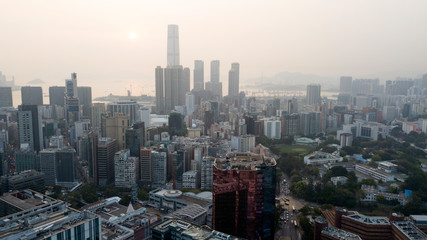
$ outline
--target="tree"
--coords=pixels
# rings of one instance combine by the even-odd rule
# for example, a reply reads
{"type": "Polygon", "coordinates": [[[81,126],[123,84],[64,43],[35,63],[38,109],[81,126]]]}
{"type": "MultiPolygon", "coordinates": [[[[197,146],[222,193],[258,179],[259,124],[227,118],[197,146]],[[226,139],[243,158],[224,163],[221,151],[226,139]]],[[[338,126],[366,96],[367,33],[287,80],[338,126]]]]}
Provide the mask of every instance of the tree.
{"type": "Polygon", "coordinates": [[[128,206],[132,199],[133,198],[129,195],[125,194],[121,196],[121,199],[119,203],[122,205],[127,206],[128,206]]]}
{"type": "Polygon", "coordinates": [[[148,193],[144,190],[140,190],[137,195],[138,199],[142,201],[145,201],[149,199],[149,197],[148,193]]]}
{"type": "Polygon", "coordinates": [[[294,194],[299,197],[305,197],[305,193],[307,192],[307,183],[303,181],[299,181],[299,182],[291,184],[290,189],[290,191],[294,194]]]}
{"type": "Polygon", "coordinates": [[[302,239],[305,240],[312,240],[314,237],[314,227],[310,222],[307,217],[302,214],[299,214],[298,217],[298,221],[300,226],[303,231],[303,234],[302,239]]]}
{"type": "Polygon", "coordinates": [[[83,200],[88,203],[92,203],[98,201],[98,198],[96,192],[96,186],[93,184],[86,184],[82,186],[82,187],[79,191],[81,195],[83,200]]]}
{"type": "Polygon", "coordinates": [[[370,178],[368,179],[363,179],[360,183],[360,185],[366,185],[377,186],[377,184],[374,179],[370,179],[370,178]]]}
{"type": "Polygon", "coordinates": [[[382,161],[382,159],[380,155],[375,155],[370,159],[375,162],[382,161]]]}

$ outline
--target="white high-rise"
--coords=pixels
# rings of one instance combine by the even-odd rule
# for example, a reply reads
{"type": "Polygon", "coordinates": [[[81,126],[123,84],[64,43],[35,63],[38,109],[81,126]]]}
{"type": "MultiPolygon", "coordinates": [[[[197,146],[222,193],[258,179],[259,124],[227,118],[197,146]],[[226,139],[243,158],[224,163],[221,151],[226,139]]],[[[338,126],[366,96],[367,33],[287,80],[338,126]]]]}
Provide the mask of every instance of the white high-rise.
{"type": "Polygon", "coordinates": [[[180,65],[179,43],[179,36],[178,25],[168,25],[168,31],[167,52],[167,66],[175,66],[180,65]]]}
{"type": "Polygon", "coordinates": [[[150,127],[151,121],[150,108],[148,107],[142,106],[144,107],[140,107],[140,109],[138,111],[138,121],[143,122],[144,122],[144,126],[147,128],[150,127]]]}
{"type": "Polygon", "coordinates": [[[138,158],[136,157],[130,157],[130,153],[129,149],[125,149],[116,153],[114,157],[114,164],[115,182],[115,186],[117,187],[121,187],[130,188],[134,185],[136,184],[137,169],[138,163],[138,158]]]}
{"type": "Polygon", "coordinates": [[[186,115],[191,115],[195,110],[195,99],[194,95],[190,92],[188,92],[187,91],[185,100],[186,110],[186,115]]]}
{"type": "Polygon", "coordinates": [[[280,139],[281,137],[281,121],[279,120],[267,120],[265,121],[264,122],[264,134],[267,138],[274,139],[280,139]]]}

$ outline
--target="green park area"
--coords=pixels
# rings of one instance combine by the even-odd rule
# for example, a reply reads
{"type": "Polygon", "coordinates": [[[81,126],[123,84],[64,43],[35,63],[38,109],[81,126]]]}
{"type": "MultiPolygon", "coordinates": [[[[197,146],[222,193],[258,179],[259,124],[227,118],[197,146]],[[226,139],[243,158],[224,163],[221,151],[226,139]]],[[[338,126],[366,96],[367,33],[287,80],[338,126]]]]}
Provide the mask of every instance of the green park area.
{"type": "Polygon", "coordinates": [[[305,145],[275,145],[275,147],[279,150],[280,154],[286,153],[290,154],[289,153],[295,154],[308,153],[312,152],[314,149],[314,147],[305,145]]]}

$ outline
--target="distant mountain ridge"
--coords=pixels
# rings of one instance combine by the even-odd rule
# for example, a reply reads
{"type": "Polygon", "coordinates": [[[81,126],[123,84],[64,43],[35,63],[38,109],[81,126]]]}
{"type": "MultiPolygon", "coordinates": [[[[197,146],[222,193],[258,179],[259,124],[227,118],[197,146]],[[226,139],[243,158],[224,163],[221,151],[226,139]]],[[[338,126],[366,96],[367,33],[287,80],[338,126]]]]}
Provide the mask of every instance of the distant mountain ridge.
{"type": "Polygon", "coordinates": [[[322,88],[328,89],[329,88],[336,88],[339,83],[339,77],[335,77],[321,76],[313,74],[305,74],[297,72],[293,73],[289,72],[282,72],[270,77],[261,77],[248,79],[243,85],[242,83],[242,88],[248,88],[246,89],[256,88],[266,90],[302,90],[306,89],[306,85],[313,83],[322,85],[322,88]]]}

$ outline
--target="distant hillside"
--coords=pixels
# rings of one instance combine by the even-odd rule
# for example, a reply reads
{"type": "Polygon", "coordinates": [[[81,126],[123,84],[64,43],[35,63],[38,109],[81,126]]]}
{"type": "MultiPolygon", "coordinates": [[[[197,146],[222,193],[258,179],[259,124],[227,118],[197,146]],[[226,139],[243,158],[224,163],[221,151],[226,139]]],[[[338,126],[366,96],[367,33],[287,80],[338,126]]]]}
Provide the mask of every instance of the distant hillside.
{"type": "Polygon", "coordinates": [[[295,73],[287,72],[282,72],[270,77],[262,77],[249,79],[242,84],[242,88],[246,88],[249,89],[253,88],[267,90],[305,90],[306,85],[313,83],[317,83],[322,85],[322,89],[338,88],[339,82],[338,77],[330,77],[322,76],[311,74],[295,73]]]}
{"type": "Polygon", "coordinates": [[[43,80],[39,79],[36,79],[32,80],[26,83],[29,84],[45,84],[45,82],[43,80]]]}

